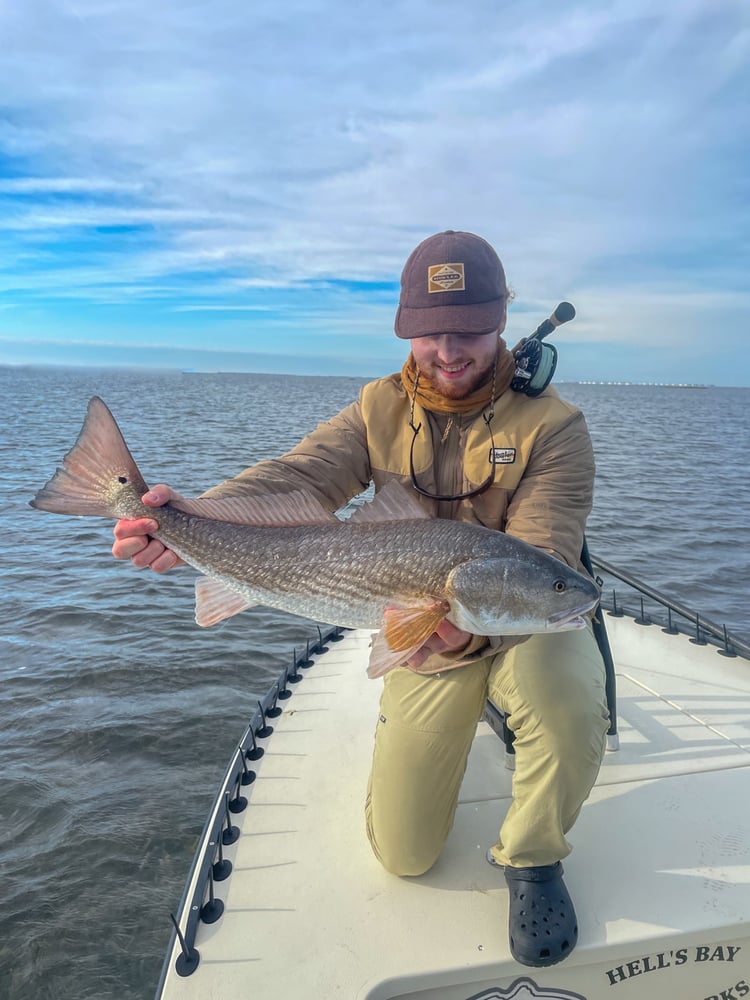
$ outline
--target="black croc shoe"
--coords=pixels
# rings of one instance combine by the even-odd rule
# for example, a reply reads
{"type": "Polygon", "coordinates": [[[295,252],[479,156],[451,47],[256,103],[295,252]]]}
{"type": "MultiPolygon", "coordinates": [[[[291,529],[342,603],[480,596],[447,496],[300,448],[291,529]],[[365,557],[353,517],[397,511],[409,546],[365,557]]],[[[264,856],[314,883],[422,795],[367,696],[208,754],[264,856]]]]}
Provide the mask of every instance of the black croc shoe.
{"type": "Polygon", "coordinates": [[[563,869],[560,861],[550,865],[520,868],[505,866],[504,872],[509,891],[509,938],[512,955],[521,964],[537,967],[550,966],[565,959],[572,951],[576,944],[578,933],[577,919],[572,901],[563,881],[563,869]]]}

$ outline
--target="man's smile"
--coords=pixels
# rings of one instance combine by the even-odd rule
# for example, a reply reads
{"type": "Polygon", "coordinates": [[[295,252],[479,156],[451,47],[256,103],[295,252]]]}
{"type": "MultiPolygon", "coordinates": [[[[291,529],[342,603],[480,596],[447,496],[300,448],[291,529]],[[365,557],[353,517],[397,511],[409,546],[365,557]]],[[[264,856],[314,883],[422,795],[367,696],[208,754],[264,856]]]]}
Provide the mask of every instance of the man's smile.
{"type": "Polygon", "coordinates": [[[438,364],[437,367],[441,370],[445,372],[453,374],[458,373],[464,370],[469,366],[469,361],[461,364],[447,365],[442,365],[438,364]]]}

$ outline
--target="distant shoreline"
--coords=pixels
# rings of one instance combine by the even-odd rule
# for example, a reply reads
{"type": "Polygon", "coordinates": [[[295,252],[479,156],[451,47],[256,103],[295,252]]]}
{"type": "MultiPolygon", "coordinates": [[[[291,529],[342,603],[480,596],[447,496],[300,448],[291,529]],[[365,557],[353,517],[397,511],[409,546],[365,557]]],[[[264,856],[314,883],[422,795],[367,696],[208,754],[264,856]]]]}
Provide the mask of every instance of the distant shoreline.
{"type": "Polygon", "coordinates": [[[625,386],[648,387],[670,388],[681,389],[704,389],[717,388],[717,386],[712,384],[678,383],[652,382],[615,381],[611,380],[579,380],[575,382],[566,384],[611,386],[625,386]]]}
{"type": "MultiPolygon", "coordinates": [[[[337,378],[361,381],[369,381],[382,376],[361,374],[357,375],[324,372],[303,374],[290,372],[215,370],[206,369],[115,365],[83,365],[12,363],[0,362],[0,372],[30,371],[108,373],[132,373],[146,375],[181,377],[186,376],[223,376],[232,377],[251,376],[255,377],[324,378],[337,378]]],[[[569,379],[558,379],[552,384],[559,386],[567,385],[685,389],[750,388],[750,386],[720,385],[710,383],[654,382],[607,379],[569,379]]]]}

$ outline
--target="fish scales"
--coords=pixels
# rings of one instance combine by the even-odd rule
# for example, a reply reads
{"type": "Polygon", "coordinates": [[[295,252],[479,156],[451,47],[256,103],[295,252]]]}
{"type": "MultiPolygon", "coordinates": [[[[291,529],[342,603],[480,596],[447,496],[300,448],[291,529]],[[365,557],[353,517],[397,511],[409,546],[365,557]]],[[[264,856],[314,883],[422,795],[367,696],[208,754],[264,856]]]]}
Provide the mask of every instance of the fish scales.
{"type": "Polygon", "coordinates": [[[444,599],[446,579],[455,563],[498,553],[504,536],[488,531],[469,530],[458,522],[406,521],[363,525],[344,523],[335,525],[274,528],[233,525],[193,518],[169,508],[144,509],[162,524],[156,535],[189,562],[205,572],[215,572],[228,582],[270,593],[296,595],[299,606],[305,597],[327,600],[327,605],[341,609],[339,617],[351,609],[346,625],[372,628],[379,623],[384,602],[412,597],[416,594],[444,599]]]}

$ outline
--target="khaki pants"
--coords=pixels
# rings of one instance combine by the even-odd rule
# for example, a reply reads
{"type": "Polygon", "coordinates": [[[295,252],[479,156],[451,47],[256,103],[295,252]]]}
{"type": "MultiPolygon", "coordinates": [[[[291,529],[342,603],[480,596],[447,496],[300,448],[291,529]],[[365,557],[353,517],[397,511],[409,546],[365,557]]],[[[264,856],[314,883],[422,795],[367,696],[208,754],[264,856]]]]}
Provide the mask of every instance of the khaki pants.
{"type": "Polygon", "coordinates": [[[406,669],[392,670],[385,678],[366,805],[367,831],[373,850],[386,869],[398,875],[419,875],[435,863],[452,827],[459,791],[471,744],[488,695],[508,715],[508,725],[515,734],[516,766],[513,779],[513,801],[492,851],[499,864],[534,866],[552,863],[570,854],[571,847],[565,835],[571,828],[596,779],[604,751],[608,719],[603,661],[589,626],[582,630],[537,635],[508,651],[438,675],[420,675],[406,669]]]}

